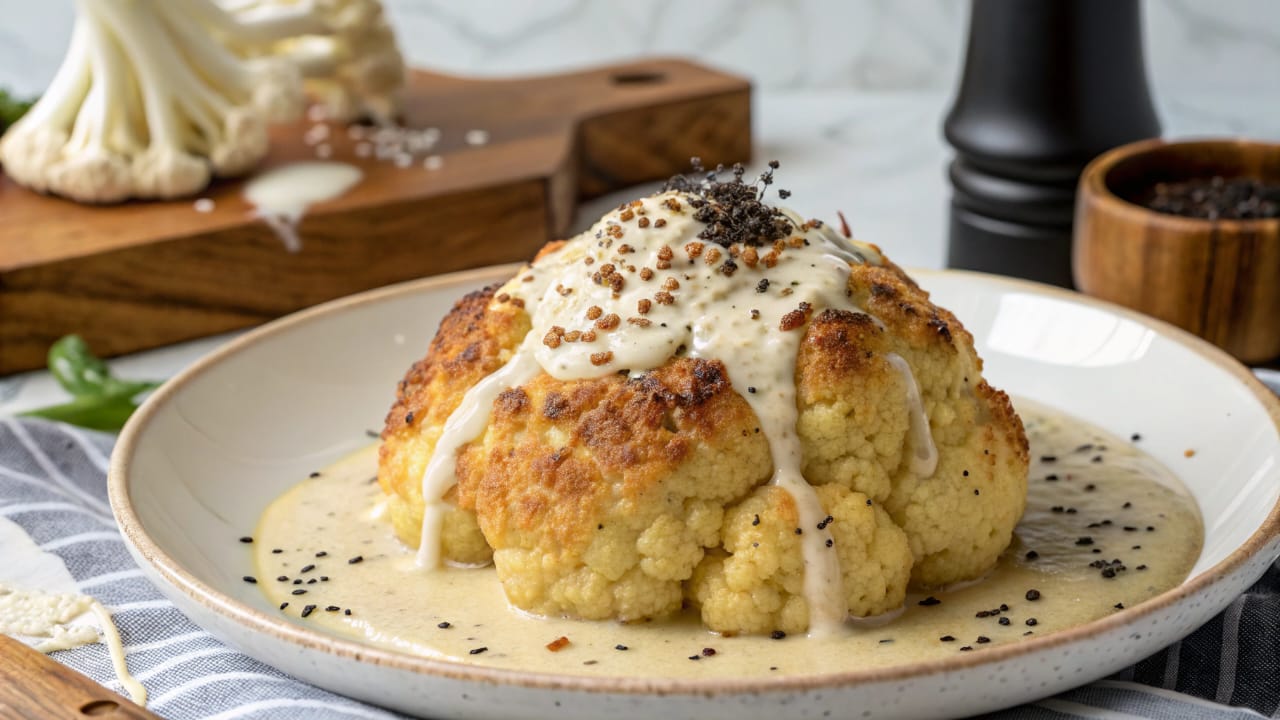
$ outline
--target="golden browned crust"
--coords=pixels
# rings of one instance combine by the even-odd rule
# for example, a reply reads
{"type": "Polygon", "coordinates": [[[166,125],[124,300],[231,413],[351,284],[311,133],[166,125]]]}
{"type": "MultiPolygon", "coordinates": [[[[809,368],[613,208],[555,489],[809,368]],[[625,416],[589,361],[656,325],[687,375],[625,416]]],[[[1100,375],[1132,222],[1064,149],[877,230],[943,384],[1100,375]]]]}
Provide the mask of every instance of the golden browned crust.
{"type": "MultiPolygon", "coordinates": [[[[725,562],[721,522],[772,474],[768,445],[749,406],[732,386],[720,362],[678,358],[638,377],[616,376],[561,382],[545,374],[499,395],[484,435],[461,449],[457,462],[458,486],[448,498],[457,507],[446,518],[443,543],[446,558],[481,563],[492,554],[510,601],[533,612],[626,620],[659,616],[676,610],[699,563],[725,562]]],[[[971,335],[895,265],[853,265],[849,281],[851,299],[867,313],[826,309],[809,318],[797,359],[796,384],[805,478],[815,485],[835,484],[882,507],[909,543],[912,583],[927,587],[976,577],[987,569],[1007,544],[1024,504],[1028,441],[1007,396],[984,382],[971,335]],[[924,404],[939,453],[938,471],[929,479],[914,478],[905,459],[910,416],[905,401],[908,380],[891,361],[893,354],[907,361],[924,404]]],[[[522,307],[489,288],[463,298],[443,322],[424,359],[413,366],[402,382],[383,433],[379,478],[391,501],[392,517],[401,538],[415,545],[422,520],[421,477],[440,430],[468,388],[503,365],[530,327],[522,307]]],[[[736,596],[708,594],[704,612],[719,612],[718,628],[727,629],[722,611],[736,596]]]]}

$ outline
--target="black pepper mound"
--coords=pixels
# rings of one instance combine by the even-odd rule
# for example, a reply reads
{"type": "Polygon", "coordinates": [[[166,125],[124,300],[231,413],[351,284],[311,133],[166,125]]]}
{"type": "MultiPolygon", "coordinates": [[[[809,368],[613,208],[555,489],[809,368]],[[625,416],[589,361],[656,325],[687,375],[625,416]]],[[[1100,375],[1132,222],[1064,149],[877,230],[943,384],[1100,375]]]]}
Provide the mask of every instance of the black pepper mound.
{"type": "MultiPolygon", "coordinates": [[[[773,173],[779,166],[778,161],[770,161],[766,170],[750,183],[744,182],[745,168],[740,164],[735,164],[730,170],[733,179],[725,181],[718,178],[726,169],[721,165],[711,172],[706,171],[699,158],[691,158],[692,172],[703,176],[699,179],[677,174],[664,184],[662,191],[678,191],[690,196],[689,203],[693,209],[693,218],[708,226],[697,235],[701,239],[711,241],[725,247],[737,244],[759,247],[787,237],[794,229],[793,224],[779,209],[765,204],[763,198],[768,187],[773,184],[773,173]]],[[[779,190],[779,195],[785,199],[790,194],[779,190]]]]}
{"type": "Polygon", "coordinates": [[[1195,178],[1181,182],[1158,183],[1139,198],[1139,204],[1160,213],[1205,219],[1253,219],[1280,218],[1280,184],[1266,182],[1253,178],[1240,177],[1227,179],[1220,175],[1207,178],[1195,178]]]}

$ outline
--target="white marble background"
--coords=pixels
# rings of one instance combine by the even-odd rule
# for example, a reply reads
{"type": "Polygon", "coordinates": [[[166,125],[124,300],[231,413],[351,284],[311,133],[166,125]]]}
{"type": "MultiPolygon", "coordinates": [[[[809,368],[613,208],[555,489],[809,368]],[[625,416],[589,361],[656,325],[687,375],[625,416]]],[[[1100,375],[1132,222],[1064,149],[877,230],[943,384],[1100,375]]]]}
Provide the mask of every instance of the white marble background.
{"type": "MultiPolygon", "coordinates": [[[[509,74],[545,71],[654,53],[687,55],[751,76],[762,89],[849,89],[883,91],[949,90],[954,84],[963,47],[967,4],[960,0],[551,0],[384,0],[412,63],[464,73],[509,74]]],[[[1152,82],[1158,98],[1167,104],[1206,93],[1280,95],[1280,3],[1275,0],[1145,0],[1146,41],[1152,82]]],[[[71,0],[0,0],[0,84],[26,93],[39,91],[53,73],[65,45],[72,17],[71,0]]]]}

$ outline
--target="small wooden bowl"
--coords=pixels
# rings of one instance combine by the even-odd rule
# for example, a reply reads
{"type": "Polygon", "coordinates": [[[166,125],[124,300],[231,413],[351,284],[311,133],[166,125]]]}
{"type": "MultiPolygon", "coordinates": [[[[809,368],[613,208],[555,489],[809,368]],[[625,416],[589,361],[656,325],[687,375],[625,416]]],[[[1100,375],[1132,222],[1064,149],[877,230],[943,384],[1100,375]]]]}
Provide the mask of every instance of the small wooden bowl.
{"type": "Polygon", "coordinates": [[[1076,206],[1072,271],[1077,287],[1087,294],[1144,312],[1189,330],[1218,345],[1245,362],[1263,362],[1280,356],[1280,219],[1250,220],[1209,220],[1158,213],[1137,204],[1135,199],[1156,183],[1221,176],[1227,179],[1246,176],[1272,183],[1280,182],[1280,145],[1235,139],[1168,142],[1157,139],[1127,144],[1103,154],[1088,165],[1081,178],[1076,206]]]}

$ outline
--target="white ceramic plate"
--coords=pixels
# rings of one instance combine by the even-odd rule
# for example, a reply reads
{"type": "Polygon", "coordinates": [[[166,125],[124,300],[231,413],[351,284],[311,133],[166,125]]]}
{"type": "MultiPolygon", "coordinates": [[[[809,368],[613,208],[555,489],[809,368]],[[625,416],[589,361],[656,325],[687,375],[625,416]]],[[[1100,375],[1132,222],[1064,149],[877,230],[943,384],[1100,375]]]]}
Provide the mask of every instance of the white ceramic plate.
{"type": "Polygon", "coordinates": [[[253,528],[263,507],[298,478],[368,443],[364,430],[379,428],[399,377],[423,352],[441,317],[464,291],[511,276],[513,265],[435,278],[354,296],[280,320],[245,336],[201,361],[155,393],[122,433],[111,466],[109,495],[130,549],[149,577],[198,624],[246,653],[320,687],[411,713],[478,718],[764,718],[859,714],[866,717],[965,715],[1035,699],[1108,675],[1187,634],[1225,607],[1280,555],[1280,402],[1243,368],[1202,341],[1156,321],[1061,290],[971,273],[917,272],[938,303],[953,310],[975,337],[990,381],[1013,394],[1044,402],[1125,436],[1137,428],[1144,434],[1143,447],[1175,471],[1192,491],[1207,523],[1204,550],[1187,582],[1149,601],[1072,630],[906,667],[868,668],[853,673],[744,681],[645,678],[612,679],[484,669],[393,652],[322,634],[282,618],[254,587],[241,582],[250,556],[234,539],[253,528]]]}

